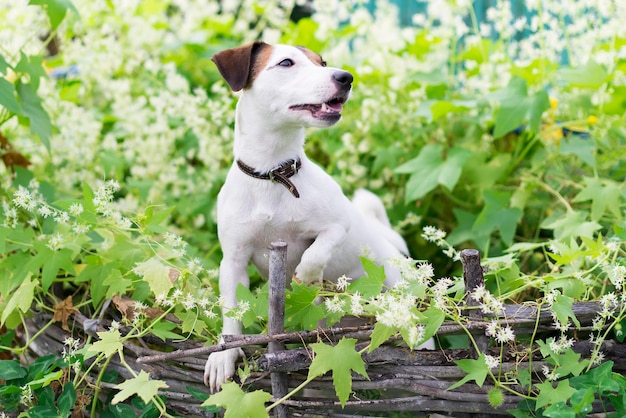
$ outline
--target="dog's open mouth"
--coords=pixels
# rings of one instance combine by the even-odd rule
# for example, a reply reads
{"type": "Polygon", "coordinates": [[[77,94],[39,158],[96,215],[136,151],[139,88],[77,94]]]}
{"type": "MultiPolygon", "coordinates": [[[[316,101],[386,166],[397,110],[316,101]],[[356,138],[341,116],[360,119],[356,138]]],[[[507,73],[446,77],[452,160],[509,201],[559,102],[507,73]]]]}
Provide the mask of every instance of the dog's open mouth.
{"type": "Polygon", "coordinates": [[[301,110],[310,111],[313,117],[321,119],[332,119],[340,117],[343,106],[347,99],[347,97],[336,97],[328,101],[320,104],[302,104],[290,106],[290,110],[301,110]]]}

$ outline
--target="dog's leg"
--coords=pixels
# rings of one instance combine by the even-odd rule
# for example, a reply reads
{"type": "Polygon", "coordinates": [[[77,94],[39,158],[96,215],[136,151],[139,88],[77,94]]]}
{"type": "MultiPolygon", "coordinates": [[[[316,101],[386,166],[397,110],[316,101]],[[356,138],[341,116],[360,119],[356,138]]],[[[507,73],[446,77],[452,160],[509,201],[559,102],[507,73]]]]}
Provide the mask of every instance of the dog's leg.
{"type": "Polygon", "coordinates": [[[317,236],[312,244],[304,251],[299,264],[296,268],[295,273],[297,278],[308,284],[318,284],[322,282],[324,270],[335,250],[347,237],[347,227],[338,223],[330,224],[330,225],[317,236]]]}
{"type": "MultiPolygon", "coordinates": [[[[242,334],[242,327],[241,323],[227,316],[228,311],[237,306],[236,289],[239,283],[249,287],[249,279],[247,271],[249,256],[243,256],[234,252],[236,256],[228,256],[225,249],[224,257],[220,265],[220,275],[219,282],[220,294],[223,299],[223,304],[222,308],[223,316],[223,335],[242,334]]],[[[220,390],[222,384],[228,380],[235,372],[235,365],[237,358],[243,356],[243,352],[240,348],[236,348],[210,354],[206,363],[204,377],[205,384],[209,386],[212,393],[220,390]]]]}

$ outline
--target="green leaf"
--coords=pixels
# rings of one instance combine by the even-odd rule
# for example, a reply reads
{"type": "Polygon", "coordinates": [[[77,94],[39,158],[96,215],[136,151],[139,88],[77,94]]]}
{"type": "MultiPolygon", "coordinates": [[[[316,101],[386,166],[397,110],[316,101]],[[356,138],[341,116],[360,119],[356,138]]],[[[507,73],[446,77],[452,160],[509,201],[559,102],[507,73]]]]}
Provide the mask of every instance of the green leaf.
{"type": "Polygon", "coordinates": [[[602,179],[595,177],[583,177],[584,189],[574,198],[573,202],[577,202],[592,201],[590,217],[592,221],[599,221],[607,211],[612,213],[617,220],[622,220],[622,214],[620,206],[622,200],[621,196],[622,192],[622,185],[609,179],[602,179]]]}
{"type": "Polygon", "coordinates": [[[29,383],[34,389],[47,386],[51,383],[60,379],[63,375],[63,370],[59,370],[54,372],[50,372],[44,375],[40,378],[32,380],[29,383]]]}
{"type": "Polygon", "coordinates": [[[528,96],[527,91],[527,85],[524,79],[517,77],[513,77],[507,87],[491,95],[492,98],[500,99],[500,106],[496,118],[493,136],[499,138],[520,127],[527,121],[532,132],[537,132],[540,126],[541,116],[550,106],[547,92],[543,90],[538,91],[535,95],[528,96]]]}
{"type": "Polygon", "coordinates": [[[596,392],[602,394],[617,393],[624,388],[614,379],[614,375],[612,368],[614,364],[613,361],[607,361],[599,366],[590,370],[582,375],[575,377],[569,379],[573,387],[577,389],[591,388],[596,392]]]}
{"type": "Polygon", "coordinates": [[[0,77],[0,106],[4,107],[9,111],[16,114],[21,114],[22,112],[21,107],[16,98],[16,92],[15,85],[4,78],[0,77]]]}
{"type": "Polygon", "coordinates": [[[35,94],[38,89],[41,78],[47,78],[48,76],[43,66],[43,57],[35,55],[27,55],[22,51],[20,51],[20,59],[15,68],[16,73],[25,73],[29,75],[30,81],[30,85],[32,85],[32,89],[35,94]]]}
{"type": "Polygon", "coordinates": [[[396,330],[395,328],[387,326],[380,322],[376,322],[370,338],[371,338],[369,347],[368,352],[371,352],[389,339],[393,335],[395,334],[396,330]]]}
{"type": "Polygon", "coordinates": [[[336,392],[342,406],[344,406],[350,394],[352,386],[352,381],[351,370],[369,379],[365,369],[365,364],[360,355],[355,348],[356,339],[350,339],[342,338],[337,345],[333,347],[322,343],[315,343],[310,345],[315,353],[315,356],[309,369],[308,378],[320,376],[332,370],[333,380],[336,392]]]}
{"type": "MultiPolygon", "coordinates": [[[[192,386],[185,386],[185,390],[196,400],[198,400],[202,402],[206,401],[209,397],[210,395],[208,392],[204,391],[192,386]]],[[[213,412],[217,412],[219,411],[215,411],[213,412]]]]}
{"type": "Polygon", "coordinates": [[[22,115],[29,119],[31,131],[38,136],[46,148],[50,151],[50,146],[49,139],[52,133],[52,126],[48,115],[42,106],[41,101],[34,88],[31,84],[26,84],[18,80],[17,85],[17,92],[21,102],[22,111],[22,115]]]}
{"type": "Polygon", "coordinates": [[[539,392],[536,404],[536,408],[537,410],[547,405],[561,402],[565,402],[577,391],[569,385],[569,380],[561,380],[556,388],[554,388],[552,382],[548,381],[535,385],[539,392]]]}
{"type": "Polygon", "coordinates": [[[433,337],[443,323],[445,319],[445,313],[441,310],[431,305],[427,310],[423,312],[425,319],[424,321],[425,325],[424,338],[427,340],[433,337]]]}
{"type": "Polygon", "coordinates": [[[315,286],[309,286],[293,281],[291,290],[286,290],[285,301],[285,321],[288,326],[293,327],[301,326],[304,329],[316,329],[318,321],[324,318],[324,310],[319,306],[314,303],[320,289],[315,286]]]}
{"type": "Polygon", "coordinates": [[[489,370],[485,360],[485,354],[481,353],[478,359],[467,359],[455,361],[458,367],[467,374],[464,378],[450,386],[447,390],[452,390],[472,380],[474,380],[479,387],[482,387],[489,370]]]}
{"type": "Polygon", "coordinates": [[[109,357],[123,349],[120,332],[117,330],[109,330],[111,331],[96,332],[100,340],[93,343],[93,345],[88,348],[89,352],[101,353],[108,357],[109,357]]]}
{"type": "Polygon", "coordinates": [[[147,404],[158,394],[158,390],[169,386],[164,381],[158,380],[149,380],[149,374],[142,369],[137,376],[129,380],[127,380],[115,386],[115,388],[121,390],[113,398],[111,402],[112,404],[116,404],[125,400],[131,396],[137,395],[147,404]]]}
{"type": "Polygon", "coordinates": [[[184,339],[182,336],[172,331],[173,329],[177,328],[178,325],[174,323],[162,320],[153,324],[151,331],[152,334],[164,341],[167,339],[184,339]]]}
{"type": "Polygon", "coordinates": [[[52,250],[42,243],[35,243],[34,246],[37,251],[37,255],[32,260],[33,266],[42,266],[42,280],[41,284],[44,292],[47,291],[61,271],[63,271],[67,274],[75,274],[72,256],[73,255],[72,250],[66,248],[58,250],[52,250]]]}
{"type": "Polygon", "coordinates": [[[572,68],[561,68],[558,72],[561,78],[572,86],[575,87],[589,88],[595,90],[600,88],[605,83],[609,76],[607,70],[602,66],[593,61],[590,61],[584,66],[572,68]]]}
{"type": "Polygon", "coordinates": [[[408,202],[416,200],[422,197],[432,190],[438,185],[444,185],[448,190],[453,190],[458,181],[464,165],[468,158],[472,155],[471,151],[459,147],[455,147],[448,150],[447,158],[443,160],[443,146],[439,144],[430,144],[423,147],[417,157],[407,162],[396,168],[395,173],[410,173],[411,175],[407,183],[405,199],[408,202]]]}
{"type": "Polygon", "coordinates": [[[222,385],[221,391],[216,394],[210,396],[202,405],[202,407],[215,405],[225,407],[226,411],[223,418],[265,418],[269,417],[264,404],[271,399],[272,395],[261,390],[257,390],[250,393],[245,393],[235,382],[229,382],[222,385]]]}
{"type": "Polygon", "coordinates": [[[249,303],[250,309],[243,315],[242,322],[244,327],[249,327],[260,319],[263,320],[267,320],[269,302],[268,299],[269,286],[267,282],[258,292],[256,296],[252,293],[250,289],[242,284],[238,284],[236,291],[237,299],[239,301],[245,301],[249,303]]]}
{"type": "Polygon", "coordinates": [[[78,17],[78,12],[77,10],[70,0],[30,0],[28,4],[34,5],[38,5],[43,6],[47,14],[51,24],[51,29],[55,30],[64,19],[68,10],[73,11],[78,17]]]}
{"type": "Polygon", "coordinates": [[[482,210],[476,219],[472,228],[476,232],[480,231],[481,234],[490,234],[498,229],[503,241],[508,245],[512,244],[518,222],[521,220],[523,212],[517,208],[507,208],[510,197],[510,195],[506,193],[493,190],[485,190],[483,195],[485,203],[482,210]]]}
{"type": "Polygon", "coordinates": [[[70,413],[73,408],[77,398],[75,389],[74,385],[72,381],[68,381],[64,386],[61,394],[58,399],[58,407],[62,415],[66,415],[70,413]]]}
{"type": "Polygon", "coordinates": [[[8,68],[12,68],[5,59],[3,55],[1,53],[0,55],[0,74],[6,74],[8,68]]]}
{"type": "Polygon", "coordinates": [[[587,416],[587,414],[591,413],[593,409],[592,405],[595,399],[595,395],[594,391],[590,388],[584,388],[579,390],[571,396],[570,401],[573,411],[579,416],[587,416]]]}
{"type": "Polygon", "coordinates": [[[377,295],[381,293],[385,277],[384,266],[379,266],[371,260],[361,257],[361,262],[366,273],[366,276],[362,277],[351,282],[348,286],[346,291],[349,293],[354,293],[358,292],[365,298],[369,298],[377,295]]]}
{"type": "Polygon", "coordinates": [[[547,408],[543,411],[542,416],[554,418],[575,418],[577,415],[573,408],[563,402],[558,402],[553,404],[547,408]]]}
{"type": "Polygon", "coordinates": [[[578,137],[579,136],[572,135],[568,137],[562,138],[559,145],[561,155],[575,155],[592,168],[596,167],[595,159],[596,149],[595,141],[578,137]]]}
{"type": "Polygon", "coordinates": [[[2,314],[0,317],[0,325],[3,325],[9,316],[11,314],[17,309],[24,313],[28,312],[31,308],[34,298],[34,291],[37,285],[37,281],[30,281],[30,274],[13,294],[4,307],[2,314]]]}
{"type": "Polygon", "coordinates": [[[544,229],[550,229],[554,231],[554,237],[558,240],[564,240],[570,238],[578,238],[582,236],[593,238],[596,231],[602,229],[602,226],[597,222],[587,220],[588,212],[571,210],[562,215],[548,218],[541,223],[540,227],[544,229]]]}
{"type": "Polygon", "coordinates": [[[580,360],[581,354],[577,353],[570,349],[567,349],[564,353],[552,355],[548,360],[550,362],[555,365],[558,369],[557,371],[560,377],[566,377],[571,374],[574,376],[578,376],[586,368],[589,363],[589,359],[580,360]]]}
{"type": "Polygon", "coordinates": [[[10,380],[19,379],[26,376],[27,372],[17,361],[13,360],[0,360],[0,380],[8,381],[10,380]]]}
{"type": "Polygon", "coordinates": [[[560,323],[567,324],[570,317],[577,328],[580,328],[580,323],[577,319],[572,309],[573,301],[571,297],[564,295],[557,295],[553,304],[552,305],[552,310],[555,315],[557,319],[560,323]]]}
{"type": "Polygon", "coordinates": [[[168,294],[169,290],[173,287],[173,277],[176,270],[169,266],[162,263],[160,257],[155,256],[145,261],[137,263],[133,271],[149,284],[150,288],[155,295],[168,294]]]}

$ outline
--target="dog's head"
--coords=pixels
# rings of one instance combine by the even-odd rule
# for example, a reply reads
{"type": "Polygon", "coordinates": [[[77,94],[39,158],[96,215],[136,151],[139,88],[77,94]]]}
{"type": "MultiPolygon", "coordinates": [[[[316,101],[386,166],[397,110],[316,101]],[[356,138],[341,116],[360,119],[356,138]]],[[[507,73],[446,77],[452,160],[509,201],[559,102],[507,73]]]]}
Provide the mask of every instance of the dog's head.
{"type": "Polygon", "coordinates": [[[242,99],[247,96],[253,99],[254,105],[269,118],[278,115],[281,120],[304,126],[327,127],[339,121],[343,105],[350,95],[353,77],[350,73],[336,68],[327,67],[321,56],[305,48],[283,45],[271,45],[261,42],[255,42],[244,46],[219,52],[211,58],[233,91],[243,90],[242,99]]]}

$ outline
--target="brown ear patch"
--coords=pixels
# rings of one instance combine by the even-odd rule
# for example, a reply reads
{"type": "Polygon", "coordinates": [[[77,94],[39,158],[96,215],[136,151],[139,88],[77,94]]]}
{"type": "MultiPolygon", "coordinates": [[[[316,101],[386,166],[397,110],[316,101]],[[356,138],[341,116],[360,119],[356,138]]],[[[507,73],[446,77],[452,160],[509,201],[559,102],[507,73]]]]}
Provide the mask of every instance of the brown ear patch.
{"type": "Polygon", "coordinates": [[[271,52],[271,45],[257,41],[237,48],[229,49],[216,53],[212,58],[222,76],[230,86],[233,91],[238,91],[250,86],[260,70],[264,67],[271,52]]]}
{"type": "Polygon", "coordinates": [[[326,66],[326,62],[322,59],[321,55],[317,54],[306,48],[301,46],[297,46],[298,49],[304,53],[307,58],[315,64],[321,66],[326,66]]]}

